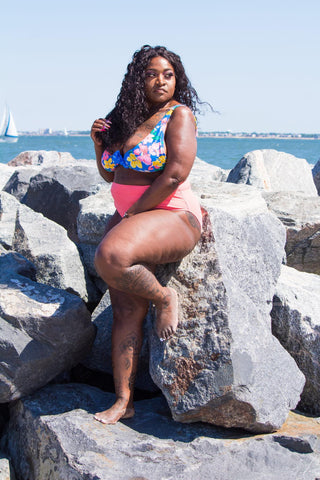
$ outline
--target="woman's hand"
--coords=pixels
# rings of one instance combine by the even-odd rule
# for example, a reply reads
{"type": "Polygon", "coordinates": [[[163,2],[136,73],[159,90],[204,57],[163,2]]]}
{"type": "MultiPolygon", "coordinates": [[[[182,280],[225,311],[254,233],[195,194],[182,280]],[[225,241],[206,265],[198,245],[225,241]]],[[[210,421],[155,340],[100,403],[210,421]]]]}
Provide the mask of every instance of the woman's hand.
{"type": "Polygon", "coordinates": [[[100,146],[102,146],[102,142],[101,133],[102,132],[110,128],[111,124],[111,121],[100,118],[96,120],[95,120],[92,126],[91,131],[91,137],[95,145],[100,146]]]}

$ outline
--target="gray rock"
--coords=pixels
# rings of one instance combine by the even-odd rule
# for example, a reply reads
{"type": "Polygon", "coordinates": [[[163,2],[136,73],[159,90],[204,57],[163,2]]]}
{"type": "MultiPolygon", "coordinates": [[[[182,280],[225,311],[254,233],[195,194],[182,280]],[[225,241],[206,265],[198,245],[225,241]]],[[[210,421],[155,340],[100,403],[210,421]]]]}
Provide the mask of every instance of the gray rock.
{"type": "Polygon", "coordinates": [[[13,167],[11,167],[6,164],[4,164],[0,163],[0,190],[2,190],[5,185],[10,178],[13,174],[15,172],[15,168],[13,167]]]}
{"type": "Polygon", "coordinates": [[[94,162],[90,163],[60,167],[52,167],[44,168],[30,180],[30,184],[27,192],[21,201],[34,210],[41,213],[53,221],[64,227],[68,232],[69,237],[74,241],[78,241],[76,224],[80,206],[79,205],[80,200],[92,194],[97,193],[99,188],[106,183],[100,176],[94,162]]]}
{"type": "Polygon", "coordinates": [[[96,194],[90,196],[80,201],[80,209],[77,220],[77,231],[79,242],[78,247],[81,253],[83,263],[85,266],[91,279],[101,293],[106,292],[106,284],[100,278],[95,270],[94,259],[96,248],[103,236],[108,222],[115,211],[113,200],[110,191],[110,186],[108,184],[96,194]]]}
{"type": "Polygon", "coordinates": [[[36,269],[33,263],[28,260],[20,254],[16,252],[12,251],[7,251],[2,247],[0,250],[0,268],[2,272],[7,272],[16,273],[31,279],[31,280],[36,281],[36,269]]]}
{"type": "Polygon", "coordinates": [[[25,195],[28,190],[30,183],[30,179],[38,173],[38,169],[32,168],[21,167],[17,168],[3,188],[3,192],[4,191],[14,196],[17,200],[21,201],[25,195]]]}
{"type": "Polygon", "coordinates": [[[80,243],[78,246],[79,250],[81,254],[82,261],[86,268],[88,273],[89,274],[91,278],[96,279],[100,278],[97,273],[95,269],[94,262],[95,252],[97,247],[96,245],[80,243]]]}
{"type": "Polygon", "coordinates": [[[299,192],[286,192],[266,193],[263,194],[269,209],[279,218],[286,228],[287,233],[286,248],[286,261],[287,265],[306,272],[320,274],[320,197],[315,197],[307,196],[299,192]]]}
{"type": "Polygon", "coordinates": [[[76,162],[76,161],[69,152],[65,152],[49,151],[41,150],[39,151],[26,151],[22,152],[16,157],[7,164],[10,166],[22,166],[33,165],[37,166],[60,165],[68,164],[76,162]]]}
{"type": "Polygon", "coordinates": [[[276,289],[271,313],[273,334],[277,337],[285,349],[292,355],[300,369],[305,374],[306,382],[299,406],[302,410],[315,415],[320,415],[320,366],[319,362],[320,352],[320,277],[317,275],[299,272],[289,267],[282,266],[282,271],[276,289]]]}
{"type": "Polygon", "coordinates": [[[36,283],[28,278],[18,274],[12,270],[4,270],[2,266],[3,256],[0,256],[0,354],[1,358],[0,369],[0,403],[4,403],[14,400],[34,391],[48,382],[60,373],[76,365],[89,351],[95,335],[95,330],[91,322],[91,316],[82,300],[78,297],[67,292],[36,283]]]}
{"type": "Polygon", "coordinates": [[[0,480],[15,480],[16,478],[12,469],[11,466],[9,458],[3,453],[0,450],[0,480]]]}
{"type": "Polygon", "coordinates": [[[80,243],[90,244],[97,246],[100,242],[104,234],[106,226],[110,217],[114,214],[115,210],[113,199],[110,190],[110,186],[106,184],[105,188],[104,188],[94,195],[92,195],[79,201],[80,208],[77,220],[77,232],[80,243]]]}
{"type": "Polygon", "coordinates": [[[209,214],[204,218],[205,228],[201,239],[193,252],[174,268],[164,267],[160,279],[177,289],[180,302],[180,324],[177,334],[164,345],[152,333],[150,340],[150,370],[152,378],[165,395],[174,418],[183,422],[204,421],[227,427],[239,427],[256,432],[272,431],[280,427],[285,420],[289,411],[297,405],[304,385],[304,377],[292,358],[272,335],[270,312],[275,286],[279,276],[285,238],[285,230],[280,221],[268,211],[259,191],[246,186],[218,183],[214,183],[214,189],[208,184],[202,196],[202,204],[209,214]]]}
{"type": "MultiPolygon", "coordinates": [[[[104,295],[99,304],[92,314],[92,321],[96,328],[96,335],[94,343],[90,352],[82,364],[92,370],[105,373],[112,374],[111,344],[111,340],[113,316],[109,293],[108,290],[104,295]]],[[[144,339],[139,359],[138,370],[135,385],[139,389],[147,391],[154,392],[159,390],[152,380],[149,373],[149,348],[147,338],[147,331],[151,328],[150,323],[150,316],[144,324],[144,339]]]]}
{"type": "Polygon", "coordinates": [[[194,164],[189,177],[191,184],[198,183],[205,183],[208,181],[215,181],[224,182],[227,178],[230,170],[225,170],[221,168],[206,162],[197,157],[196,158],[194,164]]]}
{"type": "Polygon", "coordinates": [[[207,425],[180,425],[170,419],[166,407],[161,398],[136,403],[136,417],[113,425],[105,426],[93,420],[92,414],[110,405],[114,399],[113,394],[104,393],[93,387],[75,384],[46,387],[34,395],[23,399],[12,406],[11,418],[5,443],[19,478],[31,480],[106,480],[110,479],[129,480],[192,480],[196,479],[211,480],[254,480],[258,478],[272,480],[314,480],[320,472],[319,445],[319,420],[292,415],[287,424],[280,432],[269,435],[249,436],[240,430],[229,431],[207,425]]]}
{"type": "Polygon", "coordinates": [[[300,191],[312,196],[317,195],[317,191],[313,180],[310,166],[305,159],[298,158],[290,154],[270,149],[265,149],[261,150],[257,150],[247,153],[230,172],[226,182],[251,185],[267,191],[300,191]]]}
{"type": "Polygon", "coordinates": [[[319,195],[320,195],[320,158],[317,163],[314,166],[312,170],[313,177],[314,181],[315,184],[319,195]]]}
{"type": "Polygon", "coordinates": [[[15,230],[14,237],[12,243],[12,249],[21,254],[34,264],[36,268],[36,281],[58,288],[64,289],[69,292],[77,294],[86,301],[88,296],[84,269],[77,249],[75,245],[68,237],[65,229],[24,205],[19,204],[16,215],[15,230]]]}
{"type": "Polygon", "coordinates": [[[16,214],[20,204],[13,196],[8,193],[0,191],[0,244],[9,250],[12,246],[15,229],[16,214]]]}

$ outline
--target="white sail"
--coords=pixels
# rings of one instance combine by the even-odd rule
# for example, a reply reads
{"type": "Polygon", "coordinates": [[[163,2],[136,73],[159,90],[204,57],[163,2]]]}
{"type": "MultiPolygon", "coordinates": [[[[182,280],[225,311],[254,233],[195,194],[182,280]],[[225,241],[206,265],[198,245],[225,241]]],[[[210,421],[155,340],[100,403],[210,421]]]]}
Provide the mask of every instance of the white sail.
{"type": "Polygon", "coordinates": [[[8,122],[7,129],[5,133],[6,136],[14,137],[18,137],[18,133],[14,122],[13,117],[11,112],[9,112],[9,117],[8,122]]]}
{"type": "Polygon", "coordinates": [[[14,142],[18,141],[18,134],[13,118],[12,114],[8,108],[7,106],[5,111],[2,124],[1,123],[0,135],[5,141],[14,142]]]}

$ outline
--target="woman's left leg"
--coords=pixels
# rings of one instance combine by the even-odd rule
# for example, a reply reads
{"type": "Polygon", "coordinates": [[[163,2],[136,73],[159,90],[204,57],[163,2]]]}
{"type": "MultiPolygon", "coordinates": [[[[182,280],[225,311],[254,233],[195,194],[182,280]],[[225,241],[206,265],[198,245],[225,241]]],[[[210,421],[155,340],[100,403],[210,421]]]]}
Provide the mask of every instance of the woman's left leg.
{"type": "Polygon", "coordinates": [[[134,388],[134,383],[137,370],[139,355],[143,339],[143,321],[148,312],[149,302],[143,298],[134,296],[114,289],[109,287],[113,316],[112,341],[112,359],[113,377],[116,397],[116,401],[109,409],[95,414],[94,418],[102,423],[109,424],[113,424],[122,418],[131,418],[134,414],[133,398],[134,388]]]}
{"type": "Polygon", "coordinates": [[[194,216],[190,212],[161,210],[160,209],[141,213],[127,219],[124,219],[105,236],[97,249],[95,261],[97,271],[109,286],[121,291],[141,297],[154,303],[157,315],[156,328],[158,334],[161,339],[168,339],[176,329],[178,321],[178,312],[177,295],[173,288],[161,286],[153,273],[143,265],[148,264],[162,264],[180,260],[192,250],[200,237],[200,228],[194,216]]]}

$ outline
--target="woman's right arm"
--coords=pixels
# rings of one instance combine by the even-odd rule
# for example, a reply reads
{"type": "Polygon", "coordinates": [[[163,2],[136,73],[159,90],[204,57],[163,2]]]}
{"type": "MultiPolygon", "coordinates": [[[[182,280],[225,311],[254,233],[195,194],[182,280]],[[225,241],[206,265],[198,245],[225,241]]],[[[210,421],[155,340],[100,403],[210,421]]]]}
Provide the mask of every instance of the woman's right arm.
{"type": "Polygon", "coordinates": [[[104,179],[104,180],[108,182],[112,182],[114,178],[114,172],[110,172],[104,169],[101,163],[101,159],[104,151],[101,135],[101,131],[110,128],[110,122],[100,118],[100,119],[95,120],[92,126],[91,131],[91,137],[94,143],[94,145],[98,170],[100,174],[104,179]]]}

